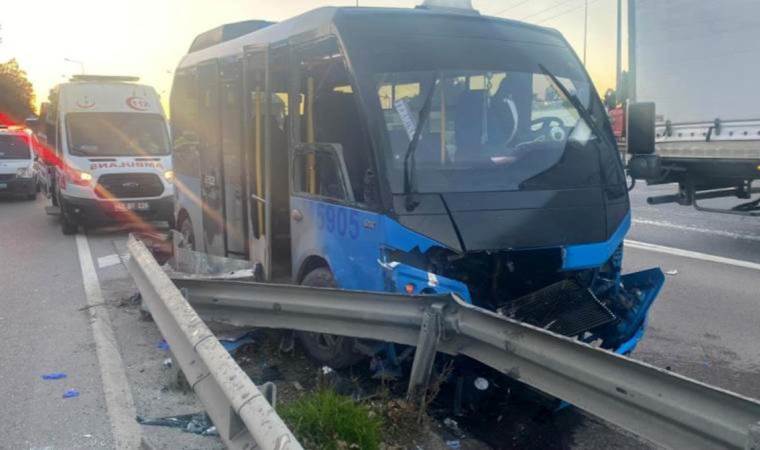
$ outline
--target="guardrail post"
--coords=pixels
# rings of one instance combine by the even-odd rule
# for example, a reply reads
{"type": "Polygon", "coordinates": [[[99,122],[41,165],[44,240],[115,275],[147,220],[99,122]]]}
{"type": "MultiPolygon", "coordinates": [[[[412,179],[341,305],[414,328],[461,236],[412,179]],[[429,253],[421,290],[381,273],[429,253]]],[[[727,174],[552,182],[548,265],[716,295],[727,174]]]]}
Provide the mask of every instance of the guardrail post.
{"type": "Polygon", "coordinates": [[[423,398],[427,389],[434,362],[438,344],[440,340],[443,328],[442,321],[444,304],[438,303],[430,306],[424,313],[417,344],[408,387],[407,397],[410,401],[414,400],[417,395],[423,398]]]}
{"type": "Polygon", "coordinates": [[[760,450],[760,421],[758,423],[750,426],[749,429],[748,439],[747,441],[746,450],[760,450]]]}

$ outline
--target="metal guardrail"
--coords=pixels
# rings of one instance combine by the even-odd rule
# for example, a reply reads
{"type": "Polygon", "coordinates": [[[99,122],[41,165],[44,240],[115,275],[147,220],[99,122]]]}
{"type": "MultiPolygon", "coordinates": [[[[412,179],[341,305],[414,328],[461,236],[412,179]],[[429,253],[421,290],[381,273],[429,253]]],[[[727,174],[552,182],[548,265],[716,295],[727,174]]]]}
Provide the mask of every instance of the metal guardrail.
{"type": "Polygon", "coordinates": [[[467,304],[453,296],[412,296],[232,281],[173,279],[182,288],[197,311],[206,319],[244,326],[293,329],[381,340],[417,346],[408,392],[413,392],[426,384],[436,352],[466,355],[544,392],[567,401],[588,412],[651,441],[673,448],[731,448],[760,449],[760,402],[731,392],[704,384],[679,375],[524,324],[467,304]]]}
{"type": "Polygon", "coordinates": [[[163,271],[143,244],[131,236],[127,245],[131,257],[127,260],[127,266],[154,320],[168,344],[175,360],[203,404],[226,446],[231,449],[298,450],[302,447],[258,388],[236,363],[163,271]]]}

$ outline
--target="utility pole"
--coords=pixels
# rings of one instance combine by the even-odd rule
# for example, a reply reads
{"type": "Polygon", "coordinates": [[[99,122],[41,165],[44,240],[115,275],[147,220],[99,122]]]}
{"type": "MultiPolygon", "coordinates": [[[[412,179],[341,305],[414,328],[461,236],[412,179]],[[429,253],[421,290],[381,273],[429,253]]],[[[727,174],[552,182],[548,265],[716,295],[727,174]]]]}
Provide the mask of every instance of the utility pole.
{"type": "Polygon", "coordinates": [[[587,34],[588,20],[588,0],[585,0],[584,5],[584,33],[583,56],[583,62],[584,66],[586,65],[587,49],[587,40],[588,32],[587,34]]]}
{"type": "Polygon", "coordinates": [[[619,98],[620,96],[621,83],[622,73],[622,0],[617,0],[617,22],[616,26],[617,34],[616,65],[616,93],[619,98]]]}
{"type": "Polygon", "coordinates": [[[628,21],[628,74],[627,78],[628,90],[628,95],[629,101],[634,102],[637,94],[636,89],[636,64],[637,66],[635,49],[636,43],[636,4],[635,0],[627,0],[628,8],[627,7],[628,21]]]}

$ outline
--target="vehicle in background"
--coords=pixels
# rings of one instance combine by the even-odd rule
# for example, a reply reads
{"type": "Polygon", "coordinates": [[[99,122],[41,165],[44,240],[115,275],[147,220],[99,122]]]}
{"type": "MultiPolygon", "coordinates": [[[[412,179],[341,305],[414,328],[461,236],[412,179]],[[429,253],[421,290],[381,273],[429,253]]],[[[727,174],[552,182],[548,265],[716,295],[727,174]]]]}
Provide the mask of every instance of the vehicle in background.
{"type": "Polygon", "coordinates": [[[27,200],[35,200],[37,192],[37,180],[34,169],[35,159],[35,153],[33,149],[33,133],[25,127],[15,126],[6,126],[0,125],[0,195],[7,194],[24,196],[27,200]]]}
{"type": "MultiPolygon", "coordinates": [[[[189,51],[177,68],[171,94],[171,113],[177,183],[177,224],[187,247],[215,256],[249,259],[259,280],[291,282],[311,286],[412,294],[453,293],[473,304],[528,323],[622,353],[629,353],[643,335],[647,313],[665,278],[659,268],[622,276],[623,239],[632,222],[624,172],[606,113],[585,70],[565,39],[556,31],[509,20],[483,16],[470,8],[440,8],[428,2],[417,9],[363,8],[321,8],[277,24],[249,22],[250,32],[226,41],[217,31],[218,41],[189,51]]],[[[318,361],[338,368],[357,360],[352,339],[299,332],[306,351],[318,361]]]]}
{"type": "Polygon", "coordinates": [[[152,87],[135,83],[138,78],[113,76],[79,75],[72,78],[70,82],[58,85],[50,93],[51,102],[46,108],[43,127],[50,153],[47,161],[51,167],[52,204],[60,208],[63,234],[75,233],[79,225],[92,225],[116,221],[137,222],[141,223],[145,220],[163,220],[172,223],[173,197],[174,193],[172,163],[168,126],[158,95],[152,87]]]}
{"type": "Polygon", "coordinates": [[[760,25],[760,3],[749,1],[701,2],[678,2],[655,0],[629,0],[629,14],[632,19],[629,38],[633,100],[637,102],[654,102],[656,110],[656,128],[652,137],[655,143],[653,153],[635,154],[629,164],[629,171],[634,178],[643,179],[649,184],[679,183],[675,194],[648,198],[650,204],[671,203],[693,206],[700,210],[745,215],[760,215],[760,199],[752,200],[752,194],[760,192],[753,184],[760,176],[760,94],[754,74],[760,73],[760,42],[756,37],[756,31],[760,25]],[[705,207],[699,200],[732,197],[739,199],[735,206],[728,208],[705,207]]]}

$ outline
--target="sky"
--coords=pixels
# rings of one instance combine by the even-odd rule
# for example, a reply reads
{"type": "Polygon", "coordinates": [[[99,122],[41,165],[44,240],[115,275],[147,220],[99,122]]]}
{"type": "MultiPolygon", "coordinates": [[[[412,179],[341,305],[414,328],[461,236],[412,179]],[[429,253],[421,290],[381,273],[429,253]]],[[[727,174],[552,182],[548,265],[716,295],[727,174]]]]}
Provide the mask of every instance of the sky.
{"type": "MultiPolygon", "coordinates": [[[[0,63],[15,57],[34,85],[38,104],[46,99],[50,88],[81,71],[81,64],[67,60],[82,62],[86,73],[112,75],[137,75],[145,83],[155,86],[165,104],[169,95],[174,69],[197,34],[225,23],[249,19],[280,21],[317,7],[355,5],[357,0],[121,0],[34,0],[20,4],[17,0],[0,0],[0,63]],[[6,14],[10,10],[19,14],[6,14]]],[[[581,57],[583,52],[584,0],[472,0],[473,6],[483,14],[511,18],[555,28],[562,32],[581,57]]],[[[615,30],[616,0],[589,0],[587,67],[599,92],[603,93],[615,84],[615,30]]],[[[423,0],[359,0],[360,6],[413,7],[423,0]]]]}

